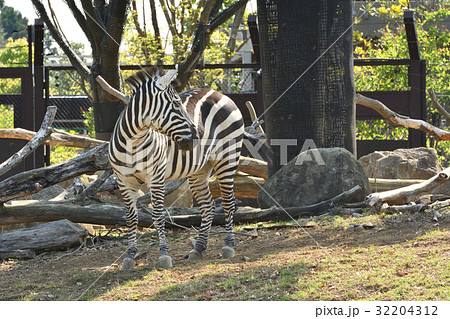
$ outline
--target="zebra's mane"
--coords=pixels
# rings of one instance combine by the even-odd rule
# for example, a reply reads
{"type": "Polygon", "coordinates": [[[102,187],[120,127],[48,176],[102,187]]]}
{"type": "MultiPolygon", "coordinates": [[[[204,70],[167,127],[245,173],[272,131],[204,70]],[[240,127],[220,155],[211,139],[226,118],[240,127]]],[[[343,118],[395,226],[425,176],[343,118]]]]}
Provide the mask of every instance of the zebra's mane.
{"type": "Polygon", "coordinates": [[[150,81],[157,80],[161,75],[161,70],[159,67],[155,66],[149,66],[151,67],[146,67],[127,78],[125,81],[132,89],[134,94],[143,84],[144,84],[150,81]]]}

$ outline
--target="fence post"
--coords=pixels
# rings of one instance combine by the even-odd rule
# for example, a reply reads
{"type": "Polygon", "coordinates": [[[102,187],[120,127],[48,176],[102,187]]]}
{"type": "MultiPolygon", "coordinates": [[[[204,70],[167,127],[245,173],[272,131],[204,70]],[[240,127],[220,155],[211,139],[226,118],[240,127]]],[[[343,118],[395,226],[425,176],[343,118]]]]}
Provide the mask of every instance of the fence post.
{"type": "MultiPolygon", "coordinates": [[[[409,81],[411,89],[411,99],[410,103],[411,111],[411,118],[417,119],[421,119],[426,121],[426,60],[411,60],[409,71],[409,81]]],[[[410,148],[419,147],[426,147],[426,134],[420,130],[409,129],[409,136],[408,140],[410,148]]]]}
{"type": "MultiPolygon", "coordinates": [[[[33,64],[34,78],[34,131],[38,130],[44,118],[46,110],[44,95],[44,43],[43,45],[44,37],[44,28],[43,23],[40,19],[36,19],[34,27],[34,60],[33,64]]],[[[45,146],[40,146],[34,153],[34,164],[35,168],[44,166],[45,161],[44,156],[44,150],[45,146]]]]}

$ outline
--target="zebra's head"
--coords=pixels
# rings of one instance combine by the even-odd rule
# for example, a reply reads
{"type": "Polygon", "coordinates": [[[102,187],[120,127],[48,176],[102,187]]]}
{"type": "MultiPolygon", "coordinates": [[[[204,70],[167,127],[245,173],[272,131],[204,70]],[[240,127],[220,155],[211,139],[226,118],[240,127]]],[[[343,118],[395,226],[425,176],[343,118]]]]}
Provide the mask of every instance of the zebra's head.
{"type": "MultiPolygon", "coordinates": [[[[125,81],[134,89],[134,96],[139,95],[141,106],[140,111],[144,125],[158,132],[169,136],[178,146],[182,150],[192,150],[194,146],[194,141],[197,137],[197,131],[185,108],[182,103],[181,99],[171,84],[176,79],[177,73],[177,69],[168,71],[165,75],[160,75],[159,69],[155,67],[151,67],[139,72],[125,81]]],[[[133,98],[130,103],[133,103],[133,98]]]]}

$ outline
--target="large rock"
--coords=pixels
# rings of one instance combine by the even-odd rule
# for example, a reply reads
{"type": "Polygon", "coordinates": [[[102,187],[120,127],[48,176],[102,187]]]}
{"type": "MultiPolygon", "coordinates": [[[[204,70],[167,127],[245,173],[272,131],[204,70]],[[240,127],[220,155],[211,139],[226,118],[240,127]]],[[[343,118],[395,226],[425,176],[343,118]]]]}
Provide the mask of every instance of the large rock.
{"type": "Polygon", "coordinates": [[[436,149],[421,147],[420,148],[406,149],[398,149],[394,151],[377,151],[360,158],[360,160],[368,177],[373,177],[391,179],[428,179],[435,175],[442,170],[442,168],[438,161],[436,149]]]}
{"type": "Polygon", "coordinates": [[[362,166],[355,156],[345,149],[341,148],[325,148],[323,149],[313,149],[303,152],[298,155],[268,179],[261,190],[258,195],[258,202],[261,208],[267,208],[275,205],[285,207],[302,206],[311,205],[331,198],[358,185],[364,190],[348,201],[363,201],[365,196],[369,193],[369,183],[362,166]]]}

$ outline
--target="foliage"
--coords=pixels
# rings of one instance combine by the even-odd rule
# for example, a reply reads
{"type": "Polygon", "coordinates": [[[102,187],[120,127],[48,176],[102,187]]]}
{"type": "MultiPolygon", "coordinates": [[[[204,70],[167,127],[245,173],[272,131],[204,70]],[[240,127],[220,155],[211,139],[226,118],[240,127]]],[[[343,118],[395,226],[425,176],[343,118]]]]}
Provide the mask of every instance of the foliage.
{"type": "MultiPolygon", "coordinates": [[[[86,95],[90,98],[90,88],[83,77],[81,77],[79,73],[73,70],[54,70],[50,69],[49,74],[50,79],[49,88],[51,95],[86,95]]],[[[47,32],[44,41],[44,49],[46,53],[46,59],[45,63],[52,63],[66,65],[70,64],[70,61],[65,57],[62,50],[54,45],[54,41],[50,35],[47,32]],[[58,55],[58,59],[54,57],[58,55]]],[[[84,44],[80,43],[71,43],[71,46],[78,56],[82,56],[84,49],[84,44]]]]}
{"type": "MultiPolygon", "coordinates": [[[[51,153],[50,160],[50,165],[52,165],[59,164],[76,157],[79,156],[82,151],[81,149],[72,147],[64,146],[57,146],[51,145],[50,148],[51,153]]],[[[68,133],[73,134],[77,134],[77,132],[73,130],[69,130],[67,129],[63,131],[65,131],[68,133]]]]}
{"type": "MultiPolygon", "coordinates": [[[[205,5],[205,1],[196,1],[181,0],[177,1],[160,1],[164,14],[165,20],[169,25],[169,34],[163,39],[158,38],[154,29],[147,28],[145,24],[140,26],[138,14],[135,10],[131,10],[127,20],[124,36],[124,43],[121,58],[121,63],[128,64],[176,64],[181,63],[189,52],[193,40],[195,30],[205,5]]],[[[210,34],[210,39],[203,53],[201,63],[224,63],[228,57],[233,56],[236,52],[229,52],[227,44],[231,36],[223,29],[217,29],[210,34]]],[[[229,83],[223,84],[225,78],[230,77],[223,70],[204,70],[195,72],[189,82],[188,87],[209,87],[220,90],[224,86],[229,87],[229,83]]],[[[222,8],[230,6],[234,1],[223,1],[222,8]]],[[[241,83],[238,74],[232,82],[241,83]]],[[[232,18],[222,25],[226,26],[232,22],[232,18]]],[[[125,78],[132,72],[124,72],[125,78]]],[[[162,24],[160,17],[156,24],[162,24]]],[[[233,89],[238,90],[239,85],[235,85],[233,89]]],[[[246,22],[247,13],[243,18],[246,22]]]]}
{"type": "Polygon", "coordinates": [[[14,128],[14,111],[12,105],[0,105],[0,129],[7,129],[14,128]]]}
{"type": "MultiPolygon", "coordinates": [[[[6,47],[0,50],[0,67],[12,67],[23,66],[28,64],[28,44],[27,39],[23,38],[16,40],[9,38],[7,42],[6,47]]],[[[17,78],[6,78],[4,79],[0,79],[0,94],[11,94],[15,93],[20,94],[21,92],[21,80],[17,78]]]]}
{"type": "Polygon", "coordinates": [[[0,50],[0,67],[11,67],[26,66],[28,63],[28,43],[26,38],[22,38],[15,40],[9,38],[6,44],[5,48],[0,50]]]}
{"type": "Polygon", "coordinates": [[[8,38],[12,38],[16,40],[22,37],[27,36],[27,31],[26,29],[28,25],[28,20],[25,16],[24,18],[21,13],[13,8],[8,6],[3,6],[1,9],[0,18],[1,24],[6,34],[5,37],[8,38]]]}
{"type": "MultiPolygon", "coordinates": [[[[27,40],[23,38],[16,40],[9,38],[4,49],[0,49],[0,67],[14,67],[26,65],[28,62],[28,45],[27,40]]],[[[4,78],[0,80],[0,94],[21,94],[21,79],[17,78],[4,78]]],[[[8,104],[2,105],[0,107],[0,128],[14,128],[14,110],[12,105],[8,104]]]]}
{"type": "Polygon", "coordinates": [[[95,138],[95,133],[94,114],[93,109],[91,106],[88,110],[83,112],[83,117],[85,118],[84,123],[84,124],[88,129],[88,133],[89,137],[94,138],[95,138]]]}
{"type": "Polygon", "coordinates": [[[80,155],[79,153],[79,149],[71,147],[59,146],[53,146],[52,144],[51,148],[51,152],[50,163],[52,165],[59,164],[76,157],[80,155]]]}
{"type": "MultiPolygon", "coordinates": [[[[432,12],[426,0],[426,6],[422,5],[414,9],[416,13],[416,26],[421,56],[427,63],[427,75],[426,79],[427,87],[433,88],[437,95],[446,97],[440,101],[444,106],[450,102],[450,88],[448,84],[450,79],[450,32],[441,21],[450,15],[450,3],[438,1],[439,5],[435,1],[432,12]]],[[[379,31],[380,36],[371,39],[357,33],[354,38],[357,45],[355,49],[355,57],[362,58],[390,58],[396,59],[409,58],[407,41],[402,21],[403,17],[403,9],[408,8],[408,1],[402,0],[398,1],[381,1],[382,5],[378,8],[371,6],[369,10],[370,13],[381,17],[389,22],[387,26],[379,31]]],[[[414,87],[410,88],[407,80],[408,72],[407,66],[389,66],[363,67],[355,66],[355,81],[356,89],[360,91],[389,90],[414,90],[414,87]]],[[[388,139],[392,138],[405,137],[407,130],[400,127],[393,130],[388,129],[389,125],[380,120],[372,123],[362,122],[357,123],[358,136],[362,138],[388,139]]],[[[428,109],[429,114],[436,112],[430,105],[428,109]]]]}

